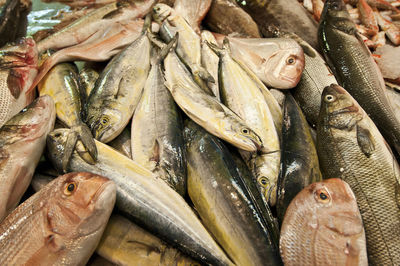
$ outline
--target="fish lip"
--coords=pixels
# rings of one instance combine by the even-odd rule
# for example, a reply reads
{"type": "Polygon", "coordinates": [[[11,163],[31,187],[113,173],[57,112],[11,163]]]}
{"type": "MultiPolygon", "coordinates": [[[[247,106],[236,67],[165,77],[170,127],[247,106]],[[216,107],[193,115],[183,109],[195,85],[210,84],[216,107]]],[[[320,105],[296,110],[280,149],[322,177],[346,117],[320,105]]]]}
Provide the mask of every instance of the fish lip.
{"type": "Polygon", "coordinates": [[[353,105],[343,108],[342,109],[331,112],[330,116],[331,115],[333,116],[346,113],[357,113],[359,110],[359,108],[353,104],[353,105]]]}
{"type": "Polygon", "coordinates": [[[115,197],[112,198],[110,197],[113,193],[115,196],[116,190],[116,184],[111,180],[106,181],[108,182],[103,183],[93,196],[91,200],[91,202],[95,202],[95,209],[100,209],[104,208],[104,204],[110,203],[114,201],[115,203],[115,197]],[[111,202],[108,201],[111,200],[111,202]]]}

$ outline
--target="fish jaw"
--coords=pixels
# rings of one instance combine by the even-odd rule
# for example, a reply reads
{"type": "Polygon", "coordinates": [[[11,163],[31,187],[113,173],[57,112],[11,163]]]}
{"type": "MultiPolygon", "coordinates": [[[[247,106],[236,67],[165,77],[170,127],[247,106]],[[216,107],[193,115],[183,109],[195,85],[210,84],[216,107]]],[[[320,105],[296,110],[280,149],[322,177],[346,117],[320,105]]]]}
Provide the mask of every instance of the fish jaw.
{"type": "Polygon", "coordinates": [[[265,78],[263,81],[270,86],[281,89],[287,89],[292,88],[296,86],[300,80],[305,64],[305,60],[303,50],[299,47],[280,51],[279,51],[270,57],[265,68],[264,72],[265,78]]]}
{"type": "Polygon", "coordinates": [[[168,17],[171,15],[172,15],[173,11],[172,8],[165,4],[159,3],[161,4],[156,4],[153,8],[153,18],[156,22],[161,23],[168,17]]]}

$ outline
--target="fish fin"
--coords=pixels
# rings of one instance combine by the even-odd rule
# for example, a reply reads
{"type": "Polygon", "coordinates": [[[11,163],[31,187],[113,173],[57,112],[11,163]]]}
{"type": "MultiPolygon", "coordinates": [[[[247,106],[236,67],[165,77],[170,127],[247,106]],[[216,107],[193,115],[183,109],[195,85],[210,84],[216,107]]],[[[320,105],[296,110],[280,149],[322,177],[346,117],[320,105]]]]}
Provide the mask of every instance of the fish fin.
{"type": "Polygon", "coordinates": [[[169,53],[172,49],[175,50],[177,43],[177,42],[179,38],[179,33],[176,33],[169,43],[167,45],[163,45],[161,48],[161,50],[158,55],[157,58],[157,59],[160,63],[169,53]]]}
{"type": "Polygon", "coordinates": [[[367,128],[364,128],[359,125],[357,125],[357,141],[360,148],[363,153],[368,157],[370,157],[374,151],[375,149],[374,140],[373,142],[372,136],[370,132],[367,128]]]}
{"type": "Polygon", "coordinates": [[[200,66],[196,67],[193,67],[192,70],[192,74],[196,76],[197,76],[203,80],[207,82],[215,83],[215,80],[213,76],[204,68],[200,66]]]}
{"type": "Polygon", "coordinates": [[[78,133],[74,131],[70,131],[70,132],[68,135],[67,140],[65,144],[64,151],[62,159],[62,170],[65,174],[66,173],[69,165],[70,160],[75,149],[75,146],[77,142],[78,138],[78,133]]]}
{"type": "Polygon", "coordinates": [[[161,41],[157,36],[157,35],[151,32],[147,32],[147,36],[151,42],[152,43],[156,46],[161,49],[165,46],[164,42],[161,41]]]}
{"type": "Polygon", "coordinates": [[[146,34],[145,33],[150,31],[152,22],[152,16],[151,12],[149,13],[145,16],[145,18],[142,30],[142,34],[146,34]]]}
{"type": "Polygon", "coordinates": [[[7,86],[10,91],[11,95],[16,99],[18,99],[23,89],[21,82],[21,76],[18,72],[13,69],[10,69],[9,74],[7,78],[7,86]]]}
{"type": "Polygon", "coordinates": [[[193,75],[193,79],[199,87],[203,89],[203,91],[204,91],[211,96],[215,96],[211,89],[210,89],[198,73],[199,72],[195,72],[193,75]]]}
{"type": "MultiPolygon", "coordinates": [[[[213,43],[208,42],[208,40],[205,41],[205,42],[213,52],[219,56],[220,56],[224,49],[219,47],[219,46],[213,43]]],[[[226,39],[225,37],[224,41],[226,39]]]]}
{"type": "MultiPolygon", "coordinates": [[[[82,143],[86,148],[92,158],[92,159],[97,160],[97,156],[98,154],[96,145],[94,139],[90,130],[86,124],[81,123],[81,124],[72,128],[71,129],[77,132],[78,136],[82,143]]],[[[90,164],[94,163],[91,160],[90,162],[86,161],[90,164]]]]}
{"type": "Polygon", "coordinates": [[[150,157],[150,161],[151,161],[155,162],[156,168],[158,168],[160,161],[160,146],[158,140],[156,139],[153,146],[152,156],[150,157]]]}

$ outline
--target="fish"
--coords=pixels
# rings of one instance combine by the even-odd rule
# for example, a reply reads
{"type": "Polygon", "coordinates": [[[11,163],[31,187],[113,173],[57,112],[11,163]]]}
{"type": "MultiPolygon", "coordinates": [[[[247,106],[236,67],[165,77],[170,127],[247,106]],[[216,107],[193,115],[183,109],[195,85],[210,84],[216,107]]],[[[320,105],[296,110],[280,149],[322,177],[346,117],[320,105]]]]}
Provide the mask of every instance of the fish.
{"type": "Polygon", "coordinates": [[[312,0],[312,11],[314,19],[318,22],[320,19],[322,13],[324,2],[321,0],[312,0]]]}
{"type": "Polygon", "coordinates": [[[281,151],[281,171],[277,183],[277,204],[276,208],[279,221],[281,225],[287,209],[294,197],[304,188],[311,184],[322,180],[322,176],[319,167],[318,157],[315,145],[310,130],[309,126],[300,108],[293,97],[290,93],[286,93],[284,105],[284,119],[282,131],[281,151]]]}
{"type": "Polygon", "coordinates": [[[351,95],[338,85],[332,85],[325,88],[321,99],[322,103],[317,130],[317,148],[321,169],[324,179],[333,178],[339,178],[348,183],[353,191],[362,217],[366,235],[368,260],[371,265],[398,265],[400,261],[400,235],[394,232],[400,231],[400,207],[399,203],[400,183],[399,166],[386,142],[371,119],[351,95]]]}
{"type": "Polygon", "coordinates": [[[319,50],[317,35],[318,24],[311,16],[305,8],[296,0],[246,0],[244,5],[240,5],[254,20],[257,24],[263,36],[268,37],[269,27],[274,26],[285,32],[293,32],[310,44],[314,49],[319,50]],[[286,7],[290,6],[290,8],[286,7]]]}
{"type": "Polygon", "coordinates": [[[227,107],[221,103],[214,97],[209,95],[200,88],[192,78],[189,71],[187,70],[174,51],[172,50],[167,56],[164,61],[164,75],[166,80],[165,84],[177,104],[187,116],[204,128],[210,133],[218,137],[243,150],[254,152],[262,148],[262,142],[259,136],[236,114],[227,107]]]}
{"type": "Polygon", "coordinates": [[[132,159],[131,140],[131,131],[130,129],[131,127],[129,123],[122,132],[115,139],[108,143],[109,147],[110,146],[124,155],[130,159],[132,159]]]}
{"type": "MultiPolygon", "coordinates": [[[[304,68],[304,54],[302,49],[296,41],[284,38],[245,38],[225,37],[229,40],[229,44],[233,57],[241,61],[252,71],[256,74],[258,78],[268,86],[280,89],[287,89],[295,87],[299,81],[304,68]]],[[[217,38],[220,44],[222,44],[221,38],[217,38]]]]}
{"type": "Polygon", "coordinates": [[[95,161],[97,158],[97,152],[91,131],[86,124],[82,121],[81,116],[82,107],[81,103],[80,86],[78,76],[78,71],[75,65],[70,63],[63,63],[55,66],[50,71],[38,85],[39,96],[48,95],[54,100],[57,117],[63,124],[71,129],[71,134],[68,139],[68,142],[65,148],[64,158],[62,158],[63,171],[66,172],[68,163],[78,139],[80,139],[88,150],[91,156],[95,161]]]}
{"type": "Polygon", "coordinates": [[[357,6],[358,9],[360,14],[360,20],[362,24],[366,26],[368,35],[373,36],[377,34],[379,30],[377,19],[372,8],[369,6],[366,0],[359,0],[357,6]]]}
{"type": "Polygon", "coordinates": [[[358,209],[355,196],[349,185],[345,182],[337,178],[331,178],[321,182],[317,182],[309,185],[300,191],[289,205],[282,226],[280,244],[281,255],[285,265],[368,265],[365,236],[362,219],[358,209]]]}
{"type": "Polygon", "coordinates": [[[201,33],[201,63],[204,68],[208,71],[213,78],[215,82],[208,82],[207,85],[210,89],[215,97],[220,101],[219,85],[218,78],[218,67],[219,57],[210,49],[206,42],[217,44],[216,40],[213,34],[210,31],[204,30],[201,33]]]}
{"type": "Polygon", "coordinates": [[[56,114],[53,100],[48,96],[44,96],[38,98],[26,108],[26,110],[16,115],[0,128],[0,181],[2,185],[0,187],[0,221],[2,221],[12,210],[16,208],[21,198],[27,189],[34,173],[36,167],[45,148],[47,135],[53,130],[56,114]]]}
{"type": "Polygon", "coordinates": [[[384,31],[386,35],[392,43],[396,45],[396,46],[400,45],[400,28],[394,24],[390,21],[386,20],[379,12],[374,12],[376,18],[380,28],[384,31]]]}
{"type": "Polygon", "coordinates": [[[354,97],[367,113],[378,127],[388,143],[394,147],[399,153],[400,149],[400,122],[397,120],[393,110],[390,106],[387,98],[384,92],[385,88],[385,84],[381,73],[372,56],[370,51],[359,37],[354,23],[350,19],[343,0],[326,0],[318,33],[321,47],[325,58],[340,85],[354,97]]]}
{"type": "MultiPolygon", "coordinates": [[[[99,141],[95,141],[98,152],[98,161],[92,165],[85,162],[81,157],[88,154],[83,145],[77,145],[69,166],[68,171],[88,171],[92,173],[106,176],[117,184],[117,194],[116,207],[125,215],[162,239],[196,259],[215,265],[233,265],[209,234],[184,199],[164,182],[147,169],[99,141]]],[[[69,133],[67,129],[57,129],[50,133],[47,140],[47,155],[56,169],[60,169],[59,158],[63,157],[63,150],[69,133]]]]}
{"type": "Polygon", "coordinates": [[[119,135],[131,119],[134,112],[139,101],[150,69],[150,52],[151,44],[144,27],[142,35],[109,62],[95,83],[95,87],[92,91],[88,99],[86,107],[86,122],[91,130],[94,137],[98,140],[105,143],[109,142],[119,135]]]}
{"type": "Polygon", "coordinates": [[[118,265],[181,265],[183,266],[196,265],[200,266],[200,264],[158,238],[149,232],[143,229],[122,216],[118,215],[112,215],[108,223],[104,233],[96,251],[99,255],[118,265]]]}
{"type": "Polygon", "coordinates": [[[269,107],[259,87],[258,83],[254,81],[251,75],[242,67],[243,63],[232,58],[228,43],[226,41],[222,49],[210,44],[210,47],[220,56],[219,71],[219,76],[221,99],[224,104],[243,119],[255,132],[260,138],[263,145],[261,150],[257,155],[241,151],[242,156],[253,173],[256,182],[263,193],[266,201],[272,205],[275,205],[276,199],[276,182],[278,177],[280,165],[280,142],[269,107]]]}
{"type": "Polygon", "coordinates": [[[57,2],[70,6],[70,7],[75,9],[77,8],[81,8],[95,6],[101,6],[112,3],[117,2],[117,0],[77,0],[79,1],[73,0],[42,0],[42,2],[49,3],[53,2],[57,2]]]}
{"type": "Polygon", "coordinates": [[[83,61],[105,61],[111,58],[133,42],[140,36],[141,29],[143,28],[143,19],[138,19],[130,20],[130,19],[110,25],[106,30],[91,36],[86,40],[78,44],[59,50],[46,59],[40,66],[39,72],[29,90],[33,90],[35,86],[39,83],[46,73],[54,66],[59,63],[78,60],[83,61]]]}
{"type": "Polygon", "coordinates": [[[6,0],[4,4],[0,6],[0,48],[7,44],[15,41],[26,36],[27,26],[28,23],[27,18],[28,14],[31,10],[32,4],[30,0],[6,0]]]}
{"type": "Polygon", "coordinates": [[[80,68],[79,75],[79,82],[81,85],[81,89],[84,93],[85,97],[85,102],[86,102],[91,92],[94,88],[96,82],[100,75],[100,74],[104,68],[101,64],[98,64],[95,63],[91,64],[85,64],[81,70],[80,68]]]}
{"type": "Polygon", "coordinates": [[[116,187],[114,183],[105,177],[89,173],[69,173],[55,179],[20,205],[0,224],[0,265],[85,265],[94,251],[102,235],[115,203],[116,187]]]}
{"type": "Polygon", "coordinates": [[[165,57],[176,40],[175,38],[171,43],[167,45],[156,55],[152,59],[150,71],[145,84],[142,96],[132,118],[131,127],[131,143],[132,159],[149,170],[154,173],[171,187],[184,197],[186,193],[186,164],[182,132],[183,128],[181,114],[170,93],[164,84],[164,79],[162,69],[161,70],[163,57],[165,57]]]}
{"type": "Polygon", "coordinates": [[[198,83],[200,87],[206,91],[211,95],[212,93],[204,82],[215,82],[209,72],[201,66],[201,46],[200,37],[191,27],[186,20],[170,7],[165,4],[156,4],[153,9],[153,19],[160,24],[160,34],[164,41],[170,42],[178,32],[179,36],[176,47],[176,52],[179,57],[184,63],[193,75],[194,80],[198,83]]]}
{"type": "Polygon", "coordinates": [[[278,252],[257,222],[254,216],[255,208],[243,190],[238,184],[240,178],[234,162],[227,149],[219,139],[209,134],[199,126],[191,121],[185,129],[185,143],[187,152],[188,170],[188,193],[204,224],[231,258],[236,265],[281,265],[278,252]]]}
{"type": "Polygon", "coordinates": [[[30,38],[23,38],[14,45],[10,44],[0,49],[0,127],[34,100],[35,94],[27,92],[37,73],[38,55],[37,47],[35,41],[30,38]]]}
{"type": "Polygon", "coordinates": [[[261,37],[259,29],[257,23],[252,19],[250,15],[243,10],[235,1],[231,0],[213,0],[210,8],[207,14],[204,22],[207,27],[212,31],[222,34],[227,35],[233,35],[239,37],[244,37],[259,38],[261,37]]]}
{"type": "Polygon", "coordinates": [[[209,11],[212,1],[213,0],[200,0],[196,1],[188,0],[175,0],[174,6],[174,10],[179,14],[186,20],[196,33],[200,35],[201,30],[200,29],[200,25],[203,19],[209,11]]]}

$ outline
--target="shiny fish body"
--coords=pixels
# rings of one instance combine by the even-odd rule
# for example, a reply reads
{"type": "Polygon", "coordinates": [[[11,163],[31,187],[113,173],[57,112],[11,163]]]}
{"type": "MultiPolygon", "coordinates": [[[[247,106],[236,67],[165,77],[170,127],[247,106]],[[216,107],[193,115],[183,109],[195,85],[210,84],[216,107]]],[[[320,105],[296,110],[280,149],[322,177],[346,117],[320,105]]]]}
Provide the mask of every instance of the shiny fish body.
{"type": "Polygon", "coordinates": [[[189,72],[181,62],[175,52],[170,52],[164,61],[166,85],[173,97],[175,101],[186,114],[193,120],[212,134],[224,140],[241,149],[248,151],[255,151],[261,147],[262,143],[259,136],[254,133],[246,124],[243,120],[224,105],[219,102],[216,98],[205,93],[193,80],[189,72]]]}
{"type": "Polygon", "coordinates": [[[254,156],[247,153],[241,153],[249,167],[252,171],[267,201],[271,203],[276,203],[276,182],[278,177],[280,165],[280,146],[279,139],[270,110],[259,87],[242,67],[242,64],[232,58],[227,48],[218,51],[220,58],[219,78],[222,102],[244,120],[256,133],[261,139],[263,146],[261,153],[254,156]]]}
{"type": "Polygon", "coordinates": [[[236,265],[280,265],[280,260],[277,251],[258,223],[255,216],[256,208],[240,184],[240,177],[234,162],[227,149],[220,140],[206,132],[193,122],[190,122],[185,129],[185,141],[187,150],[188,166],[188,193],[204,224],[231,258],[236,265]]]}
{"type": "Polygon", "coordinates": [[[320,161],[321,170],[324,178],[338,177],[347,182],[355,194],[365,229],[369,262],[373,265],[400,265],[400,234],[396,233],[400,231],[400,207],[399,203],[400,183],[399,166],[378,129],[357,102],[341,86],[333,85],[324,90],[321,109],[317,131],[317,148],[320,161]]]}
{"type": "Polygon", "coordinates": [[[0,163],[0,221],[17,206],[22,196],[25,192],[29,185],[32,177],[45,147],[47,134],[53,129],[56,115],[53,100],[48,96],[44,96],[39,98],[30,105],[25,112],[19,113],[6,123],[0,130],[0,152],[1,156],[0,163]]]}
{"type": "Polygon", "coordinates": [[[93,67],[86,65],[80,70],[79,75],[79,80],[85,95],[87,100],[91,92],[94,88],[96,82],[100,75],[101,71],[100,71],[95,67],[93,67]]]}
{"type": "Polygon", "coordinates": [[[322,177],[320,171],[317,153],[314,142],[312,138],[309,126],[299,107],[293,97],[289,92],[286,96],[284,104],[284,120],[282,132],[282,142],[281,146],[282,152],[282,169],[278,181],[278,190],[277,211],[279,220],[281,225],[287,208],[294,197],[304,188],[312,183],[321,181],[322,177]]]}
{"type": "Polygon", "coordinates": [[[168,245],[157,237],[121,216],[117,215],[112,215],[105,230],[101,240],[97,248],[97,253],[108,260],[118,265],[139,265],[143,266],[162,265],[175,265],[188,266],[201,265],[199,264],[176,249],[168,245]]]}
{"type": "Polygon", "coordinates": [[[131,144],[131,133],[129,123],[128,125],[120,134],[120,135],[110,142],[107,144],[118,151],[130,159],[132,159],[131,144]]]}
{"type": "Polygon", "coordinates": [[[132,119],[131,138],[131,148],[133,160],[154,173],[180,194],[183,196],[186,194],[186,165],[184,147],[182,132],[182,122],[178,107],[176,105],[169,91],[165,86],[160,60],[154,58],[151,69],[144,88],[143,94],[134,114],[132,119]]]}
{"type": "MultiPolygon", "coordinates": [[[[98,152],[98,161],[93,165],[86,163],[80,156],[84,155],[85,151],[81,149],[74,153],[72,157],[69,170],[74,171],[87,171],[106,176],[115,182],[117,186],[117,196],[116,207],[121,211],[129,216],[149,230],[171,244],[178,247],[186,253],[200,260],[217,265],[230,265],[231,263],[206,230],[191,209],[180,195],[152,173],[135,162],[104,144],[100,142],[96,141],[98,152]]],[[[48,148],[48,156],[52,161],[53,164],[57,165],[59,156],[62,156],[63,149],[62,147],[65,142],[68,131],[67,129],[57,129],[50,134],[47,142],[48,148]]]]}
{"type": "Polygon", "coordinates": [[[333,178],[320,182],[311,184],[302,190],[293,200],[288,209],[284,219],[281,231],[280,248],[282,257],[284,264],[289,266],[302,265],[368,265],[365,236],[362,220],[357,205],[356,199],[348,184],[337,178],[333,178]]]}
{"type": "Polygon", "coordinates": [[[148,74],[150,67],[150,42],[146,34],[142,34],[138,39],[111,60],[103,71],[98,79],[94,88],[89,97],[87,104],[87,123],[91,129],[95,138],[102,142],[107,143],[119,135],[128,123],[132,116],[140,99],[148,74]]]}
{"type": "Polygon", "coordinates": [[[220,100],[219,86],[218,79],[218,70],[219,58],[211,49],[206,42],[210,43],[217,44],[216,40],[212,33],[204,29],[201,33],[201,63],[204,68],[208,71],[213,78],[215,82],[208,82],[207,84],[217,99],[220,100]]]}
{"type": "Polygon", "coordinates": [[[209,10],[212,0],[199,0],[195,1],[189,0],[175,0],[174,6],[174,10],[184,18],[195,31],[196,33],[200,34],[200,25],[202,20],[205,16],[209,10]]]}
{"type": "Polygon", "coordinates": [[[115,184],[106,178],[89,173],[72,173],[58,177],[28,199],[6,218],[0,226],[0,265],[85,265],[94,251],[101,237],[112,211],[115,201],[116,188],[115,184]],[[71,184],[73,190],[68,189],[71,184]]]}
{"type": "Polygon", "coordinates": [[[394,146],[399,153],[400,151],[400,123],[396,118],[392,108],[391,108],[384,92],[385,88],[385,84],[382,75],[369,50],[364,43],[359,37],[354,23],[351,20],[344,4],[342,0],[328,0],[325,5],[319,29],[319,40],[325,57],[340,84],[354,97],[372,119],[390,145],[394,146]]]}

